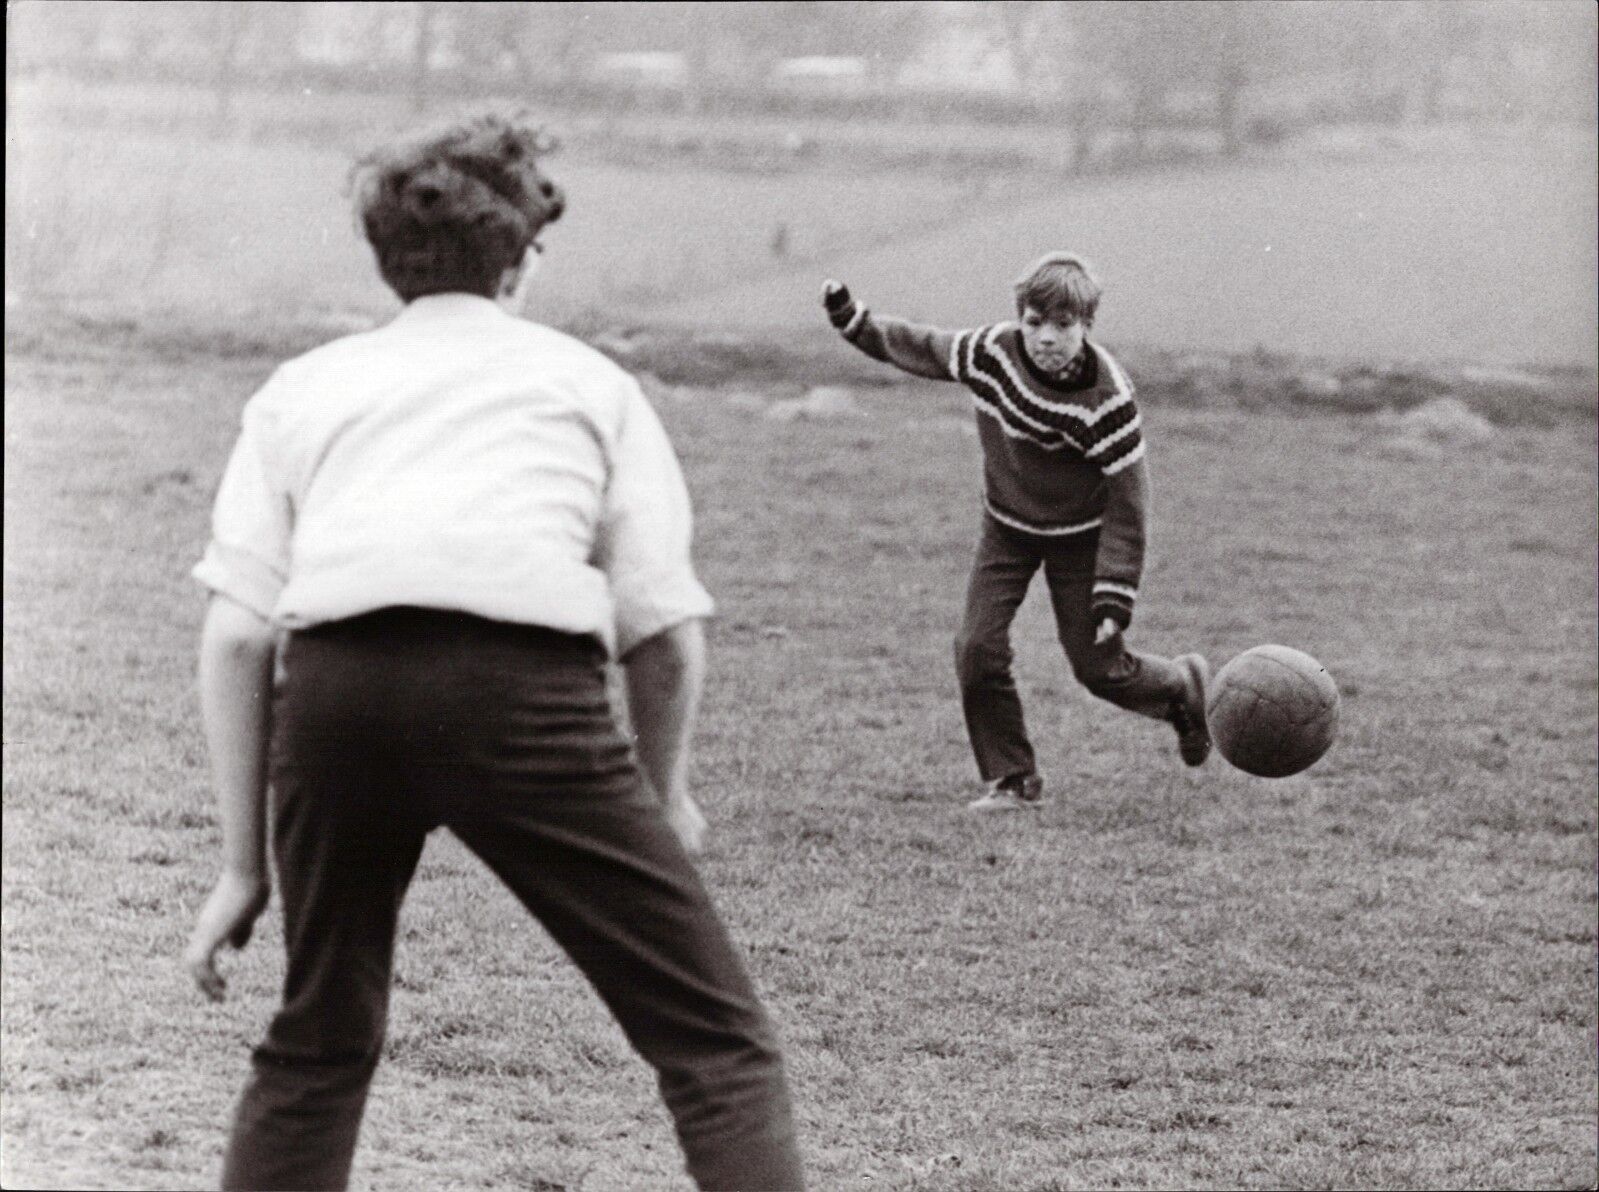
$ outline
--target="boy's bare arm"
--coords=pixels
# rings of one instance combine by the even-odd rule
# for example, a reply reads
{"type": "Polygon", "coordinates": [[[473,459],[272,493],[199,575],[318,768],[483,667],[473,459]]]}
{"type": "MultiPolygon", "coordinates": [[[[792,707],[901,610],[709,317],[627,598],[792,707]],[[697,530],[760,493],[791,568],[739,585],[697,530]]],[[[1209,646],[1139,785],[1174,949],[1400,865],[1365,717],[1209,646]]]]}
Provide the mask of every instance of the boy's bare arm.
{"type": "Polygon", "coordinates": [[[699,852],[706,829],[705,820],[687,786],[688,759],[706,667],[702,621],[691,618],[639,642],[622,660],[625,673],[629,713],[636,736],[640,766],[652,787],[665,803],[668,819],[689,853],[699,852]]]}
{"type": "Polygon", "coordinates": [[[959,380],[959,363],[955,347],[961,333],[938,329],[891,317],[874,315],[855,300],[846,286],[830,279],[824,285],[823,301],[830,321],[845,339],[869,356],[916,375],[938,380],[959,380]]]}
{"type": "Polygon", "coordinates": [[[265,798],[275,636],[271,626],[253,612],[223,596],[212,597],[202,632],[199,665],[199,690],[202,718],[211,757],[223,838],[222,864],[218,882],[199,913],[183,961],[203,993],[220,1001],[226,988],[214,959],[224,944],[243,948],[268,900],[270,885],[266,856],[265,798]]]}

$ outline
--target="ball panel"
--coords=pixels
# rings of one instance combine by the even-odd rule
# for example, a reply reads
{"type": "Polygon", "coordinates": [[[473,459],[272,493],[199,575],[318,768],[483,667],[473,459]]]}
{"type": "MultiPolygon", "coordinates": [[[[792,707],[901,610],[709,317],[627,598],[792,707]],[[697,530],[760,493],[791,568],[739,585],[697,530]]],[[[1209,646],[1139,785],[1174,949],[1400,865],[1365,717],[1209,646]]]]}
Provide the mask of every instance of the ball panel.
{"type": "Polygon", "coordinates": [[[1303,709],[1303,721],[1314,720],[1339,702],[1339,692],[1330,675],[1322,665],[1306,653],[1285,646],[1265,645],[1247,651],[1227,665],[1239,664],[1239,678],[1249,683],[1266,698],[1280,701],[1295,712],[1303,709]]]}
{"type": "Polygon", "coordinates": [[[1263,777],[1281,777],[1300,772],[1323,756],[1337,734],[1339,693],[1328,671],[1307,654],[1285,646],[1265,645],[1244,652],[1221,668],[1214,680],[1206,714],[1213,739],[1220,754],[1243,771],[1263,777]]]}

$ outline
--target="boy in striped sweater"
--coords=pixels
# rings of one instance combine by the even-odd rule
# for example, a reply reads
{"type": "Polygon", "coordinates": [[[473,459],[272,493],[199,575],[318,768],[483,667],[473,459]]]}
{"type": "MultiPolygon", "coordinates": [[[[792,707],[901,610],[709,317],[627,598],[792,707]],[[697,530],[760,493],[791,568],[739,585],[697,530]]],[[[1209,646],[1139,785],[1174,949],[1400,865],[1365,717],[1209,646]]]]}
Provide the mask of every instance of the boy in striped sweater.
{"type": "Polygon", "coordinates": [[[1077,678],[1093,694],[1124,708],[1174,725],[1183,762],[1200,766],[1211,749],[1204,715],[1208,666],[1198,653],[1167,659],[1129,649],[1122,637],[1132,618],[1143,565],[1149,485],[1141,420],[1130,381],[1112,355],[1088,338],[1102,290],[1088,263],[1071,253],[1050,253],[1033,264],[1015,284],[1017,319],[963,331],[945,331],[871,313],[839,282],[826,282],[823,300],[831,322],[859,351],[918,376],[963,383],[973,395],[984,462],[985,511],[955,652],[966,725],[986,792],[969,806],[981,811],[1038,807],[1043,791],[1011,667],[1010,626],[1036,571],[1044,570],[1061,642],[1077,678]]]}

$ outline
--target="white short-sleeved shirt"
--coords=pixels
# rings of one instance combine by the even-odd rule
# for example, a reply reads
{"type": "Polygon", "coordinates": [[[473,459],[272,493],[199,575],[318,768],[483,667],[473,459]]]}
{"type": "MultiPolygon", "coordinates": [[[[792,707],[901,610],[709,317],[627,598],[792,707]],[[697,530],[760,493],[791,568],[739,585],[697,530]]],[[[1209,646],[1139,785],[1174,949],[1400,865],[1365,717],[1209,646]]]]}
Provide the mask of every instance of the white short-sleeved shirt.
{"type": "Polygon", "coordinates": [[[561,332],[513,317],[489,299],[456,293],[417,298],[386,326],[333,342],[282,365],[244,408],[242,430],[216,496],[211,543],[193,574],[200,582],[287,629],[299,629],[395,605],[447,609],[596,636],[617,654],[682,621],[710,615],[714,605],[692,569],[690,500],[670,440],[633,378],[601,354],[561,332]]]}

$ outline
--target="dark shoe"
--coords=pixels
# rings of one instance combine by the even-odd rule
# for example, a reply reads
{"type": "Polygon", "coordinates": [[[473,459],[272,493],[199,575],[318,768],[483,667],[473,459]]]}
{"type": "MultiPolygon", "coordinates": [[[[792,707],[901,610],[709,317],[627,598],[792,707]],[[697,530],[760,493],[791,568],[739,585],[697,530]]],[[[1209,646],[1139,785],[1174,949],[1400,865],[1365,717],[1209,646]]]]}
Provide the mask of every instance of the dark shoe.
{"type": "Polygon", "coordinates": [[[1016,774],[996,781],[985,794],[967,805],[968,810],[981,812],[1035,809],[1042,805],[1042,780],[1037,774],[1016,774]]]}
{"type": "Polygon", "coordinates": [[[1184,671],[1185,693],[1181,699],[1173,703],[1168,718],[1177,731],[1180,756],[1186,765],[1193,767],[1203,764],[1211,752],[1211,741],[1206,720],[1206,711],[1210,673],[1207,661],[1199,654],[1184,654],[1173,660],[1184,671]]]}

